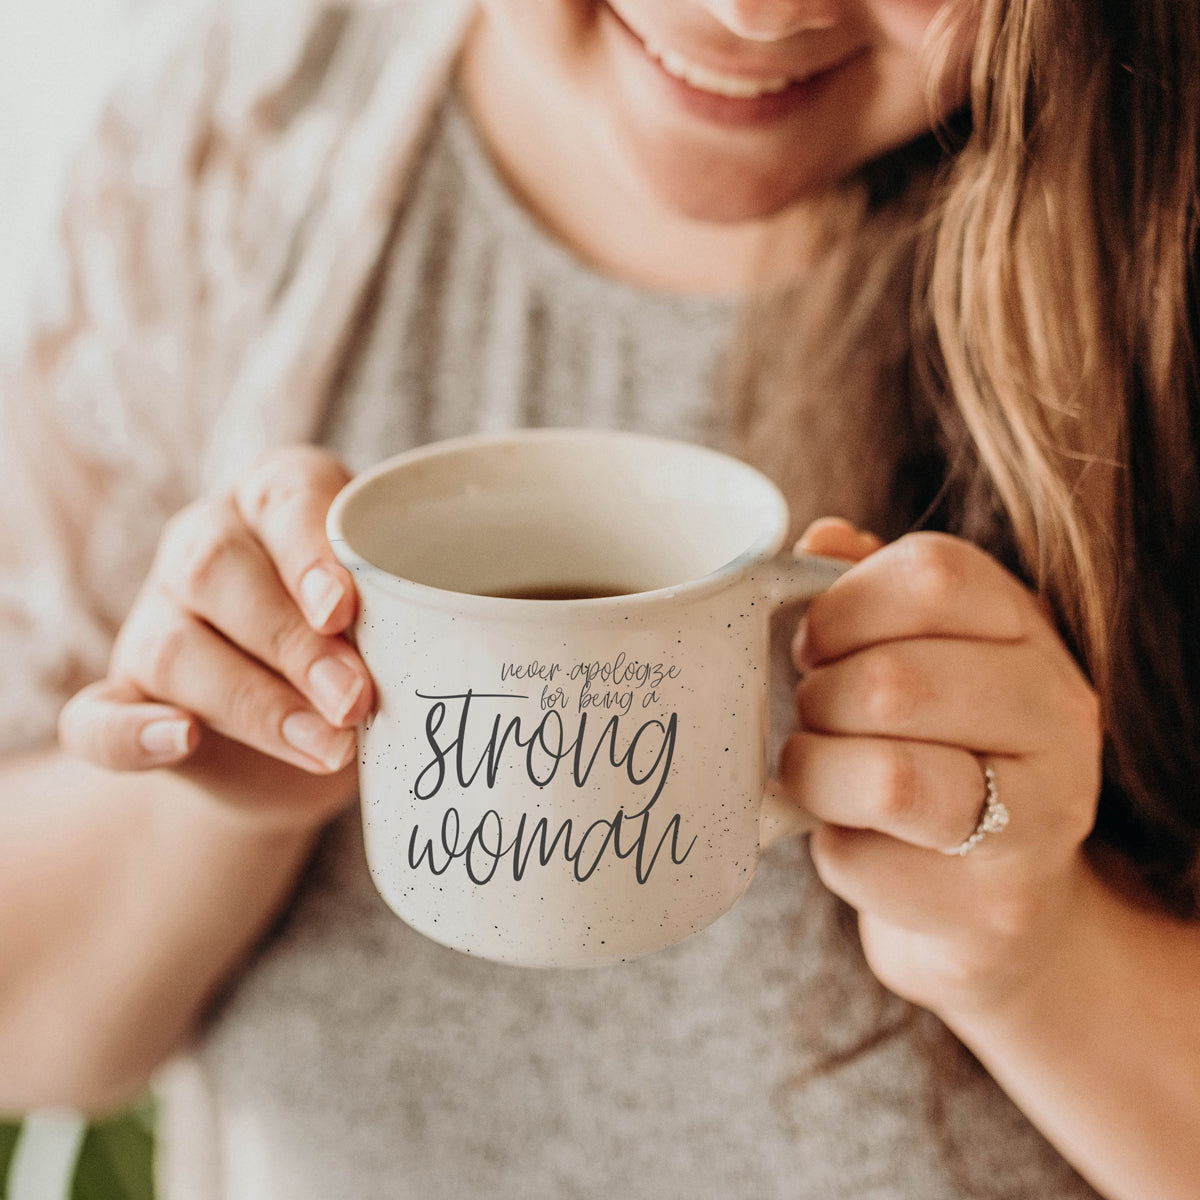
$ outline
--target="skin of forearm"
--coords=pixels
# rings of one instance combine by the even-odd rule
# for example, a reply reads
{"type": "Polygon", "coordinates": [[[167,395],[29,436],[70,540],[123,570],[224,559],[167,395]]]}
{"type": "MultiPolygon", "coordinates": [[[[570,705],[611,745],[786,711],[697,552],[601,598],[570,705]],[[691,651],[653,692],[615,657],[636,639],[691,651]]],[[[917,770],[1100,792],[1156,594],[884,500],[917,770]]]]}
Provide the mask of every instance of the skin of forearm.
{"type": "Polygon", "coordinates": [[[1072,926],[1059,954],[1031,987],[995,1010],[940,1014],[1009,1094],[1078,1170],[1109,1200],[1195,1200],[1200,1173],[1200,925],[1137,906],[1115,893],[1087,867],[1080,867],[1072,926]]]}
{"type": "Polygon", "coordinates": [[[48,751],[0,764],[0,1112],[60,1104],[97,1112],[118,1105],[141,1087],[154,1067],[185,1040],[216,988],[230,975],[286,902],[316,840],[314,827],[262,829],[205,796],[195,782],[177,773],[115,774],[48,751]]]}

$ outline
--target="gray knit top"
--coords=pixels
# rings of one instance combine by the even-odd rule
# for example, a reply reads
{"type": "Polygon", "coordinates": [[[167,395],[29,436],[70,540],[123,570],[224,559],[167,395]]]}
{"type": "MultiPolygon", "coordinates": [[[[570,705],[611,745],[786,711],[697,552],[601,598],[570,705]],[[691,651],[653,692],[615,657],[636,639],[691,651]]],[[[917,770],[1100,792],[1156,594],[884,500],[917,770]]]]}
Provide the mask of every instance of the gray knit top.
{"type": "MultiPolygon", "coordinates": [[[[368,877],[356,809],[330,826],[289,908],[214,1009],[198,1042],[188,1089],[209,1118],[184,1132],[208,1140],[208,1156],[168,1145],[164,1153],[216,1164],[216,1177],[177,1192],[223,1200],[449,1200],[481,1194],[498,1200],[705,1197],[808,1200],[960,1200],[965,1197],[1064,1200],[1095,1196],[937,1022],[882,990],[863,962],[846,910],[818,883],[802,840],[782,843],[766,855],[744,899],[713,926],[671,949],[627,965],[583,970],[524,970],[468,958],[413,933],[383,904],[368,877]]],[[[542,424],[614,426],[713,441],[713,384],[735,321],[731,302],[655,294],[597,275],[550,239],[512,198],[452,96],[434,126],[328,414],[325,436],[355,470],[416,443],[478,430],[542,424]]]]}

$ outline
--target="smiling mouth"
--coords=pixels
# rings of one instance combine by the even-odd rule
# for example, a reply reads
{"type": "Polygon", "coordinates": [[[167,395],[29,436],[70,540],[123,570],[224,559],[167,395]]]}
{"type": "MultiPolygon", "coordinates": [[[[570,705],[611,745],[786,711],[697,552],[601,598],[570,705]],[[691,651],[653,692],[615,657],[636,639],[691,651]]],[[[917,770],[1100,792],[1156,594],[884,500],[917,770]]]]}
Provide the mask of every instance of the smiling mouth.
{"type": "Polygon", "coordinates": [[[816,103],[830,84],[847,67],[867,53],[866,47],[841,51],[841,56],[829,62],[827,50],[821,62],[780,70],[780,64],[733,57],[726,57],[721,67],[697,61],[634,28],[624,18],[615,0],[608,0],[603,6],[628,46],[637,48],[639,59],[650,66],[683,111],[707,123],[732,128],[758,128],[795,115],[802,107],[816,103]]]}
{"type": "Polygon", "coordinates": [[[648,40],[639,38],[646,52],[666,73],[700,91],[731,99],[751,99],[781,93],[797,81],[786,75],[758,77],[727,74],[691,61],[676,51],[658,45],[648,40]]]}

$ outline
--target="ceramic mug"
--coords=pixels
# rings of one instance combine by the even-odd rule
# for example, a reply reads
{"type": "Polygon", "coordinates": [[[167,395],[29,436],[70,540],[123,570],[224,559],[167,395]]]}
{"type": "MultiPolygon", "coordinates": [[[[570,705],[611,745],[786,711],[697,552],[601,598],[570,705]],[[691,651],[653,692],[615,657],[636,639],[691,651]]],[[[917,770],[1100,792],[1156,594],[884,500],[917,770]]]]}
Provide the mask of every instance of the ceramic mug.
{"type": "Polygon", "coordinates": [[[453,440],[394,457],[356,477],[333,502],[326,526],[333,551],[355,576],[361,604],[353,635],[377,688],[378,708],[360,732],[359,768],[366,851],[372,877],[385,901],[409,925],[448,947],[489,959],[530,966],[583,966],[621,961],[664,948],[711,924],[745,892],[764,846],[804,823],[796,810],[771,801],[767,784],[768,622],[776,606],[810,598],[834,582],[846,563],[780,554],[790,522],[784,497],[766,477],[738,459],[696,445],[613,431],[543,430],[453,440]]]}

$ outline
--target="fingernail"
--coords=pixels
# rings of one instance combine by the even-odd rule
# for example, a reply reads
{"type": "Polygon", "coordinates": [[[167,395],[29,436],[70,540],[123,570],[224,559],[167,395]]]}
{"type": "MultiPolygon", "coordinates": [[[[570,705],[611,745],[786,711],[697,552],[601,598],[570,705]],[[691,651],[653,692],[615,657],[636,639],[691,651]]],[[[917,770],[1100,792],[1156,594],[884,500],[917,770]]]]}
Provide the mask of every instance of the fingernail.
{"type": "Polygon", "coordinates": [[[190,722],[180,719],[163,719],[150,722],[142,727],[138,735],[138,740],[141,747],[155,761],[175,761],[187,755],[190,730],[190,722]]]}
{"type": "Polygon", "coordinates": [[[340,601],[344,593],[344,588],[335,576],[324,566],[317,566],[308,570],[301,580],[300,591],[308,612],[310,623],[316,627],[322,626],[328,619],[340,601]]]}
{"type": "Polygon", "coordinates": [[[298,710],[290,715],[282,722],[281,731],[286,742],[299,752],[319,762],[331,771],[338,770],[348,762],[355,740],[355,732],[334,730],[317,714],[298,710]]]}
{"type": "Polygon", "coordinates": [[[359,698],[363,688],[363,680],[355,670],[342,659],[331,655],[317,660],[309,670],[308,679],[316,702],[333,724],[340,724],[359,698]]]}

